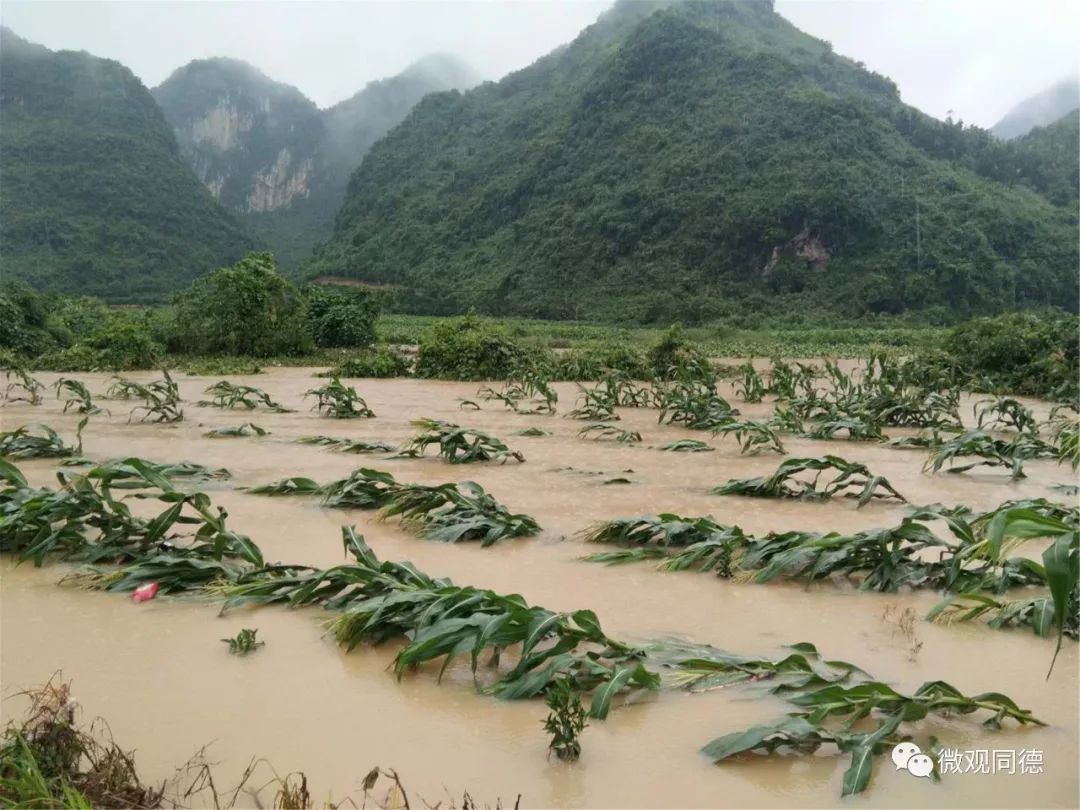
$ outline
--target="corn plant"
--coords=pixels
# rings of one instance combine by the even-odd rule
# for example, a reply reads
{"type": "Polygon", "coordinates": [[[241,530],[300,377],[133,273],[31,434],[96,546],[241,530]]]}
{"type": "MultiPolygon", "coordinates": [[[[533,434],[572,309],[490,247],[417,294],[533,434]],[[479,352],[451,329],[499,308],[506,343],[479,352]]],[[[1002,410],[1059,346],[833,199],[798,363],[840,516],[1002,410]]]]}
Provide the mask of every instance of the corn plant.
{"type": "Polygon", "coordinates": [[[579,396],[575,408],[566,414],[566,418],[585,419],[597,422],[620,420],[620,417],[614,411],[617,401],[610,390],[600,386],[590,389],[584,387],[579,384],[579,396]]]}
{"type": "Polygon", "coordinates": [[[261,437],[269,434],[270,432],[251,422],[246,422],[236,426],[231,426],[212,429],[202,434],[208,438],[227,438],[256,436],[261,437]]]}
{"type": "Polygon", "coordinates": [[[495,460],[503,464],[511,460],[524,463],[525,458],[522,453],[510,450],[501,440],[486,433],[443,421],[423,418],[411,423],[422,431],[399,454],[406,457],[422,457],[429,445],[438,445],[440,455],[451,464],[471,463],[495,460]]]}
{"type": "Polygon", "coordinates": [[[62,395],[66,395],[63,409],[63,413],[67,413],[71,409],[75,409],[78,414],[93,414],[98,413],[102,410],[94,405],[91,394],[84,384],[76,380],[61,377],[53,384],[56,389],[58,400],[62,395]]]}
{"type": "Polygon", "coordinates": [[[1021,432],[1038,433],[1038,423],[1031,411],[1014,398],[1008,397],[982,400],[974,404],[973,411],[977,421],[977,428],[982,429],[1006,428],[1021,432]]]}
{"type": "Polygon", "coordinates": [[[66,445],[63,439],[57,432],[47,425],[24,425],[12,431],[0,431],[0,456],[19,459],[32,458],[64,458],[82,454],[82,432],[89,419],[85,416],[78,424],[76,432],[76,444],[72,446],[66,445]],[[38,434],[33,432],[36,427],[38,434]]]}
{"type": "Polygon", "coordinates": [[[374,453],[394,452],[397,448],[393,445],[385,442],[357,440],[345,438],[337,438],[325,436],[309,436],[298,439],[299,443],[326,447],[337,452],[361,454],[374,453]]]}
{"type": "Polygon", "coordinates": [[[736,392],[746,403],[757,403],[761,402],[766,391],[766,387],[762,378],[753,366],[752,361],[739,365],[736,371],[741,377],[733,384],[736,392]]]}
{"type": "Polygon", "coordinates": [[[663,445],[658,448],[663,451],[684,452],[690,452],[694,453],[701,452],[710,452],[715,449],[703,441],[692,439],[683,439],[670,442],[663,445]]]}
{"type": "Polygon", "coordinates": [[[662,514],[655,516],[615,520],[595,525],[584,532],[585,542],[611,544],[621,547],[617,550],[595,553],[585,557],[585,561],[618,564],[661,559],[663,565],[674,570],[686,570],[711,571],[724,578],[732,577],[736,561],[750,540],[739,527],[722,525],[707,517],[685,518],[672,514],[662,514]]]}
{"type": "Polygon", "coordinates": [[[798,435],[803,434],[804,430],[803,419],[800,415],[790,408],[782,407],[778,405],[774,408],[773,414],[767,422],[770,427],[777,432],[798,435]]]}
{"type": "Polygon", "coordinates": [[[608,400],[618,407],[629,407],[644,408],[659,407],[657,389],[651,387],[639,386],[623,373],[610,372],[598,383],[598,389],[602,389],[608,400]]]}
{"type": "Polygon", "coordinates": [[[252,652],[259,647],[264,646],[265,642],[256,640],[257,629],[244,628],[239,631],[236,637],[220,639],[222,642],[227,644],[229,653],[238,656],[245,656],[252,652]]]}
{"type": "Polygon", "coordinates": [[[575,761],[580,757],[581,747],[579,736],[587,725],[587,714],[573,678],[565,677],[550,683],[545,693],[546,704],[550,711],[544,722],[544,730],[550,736],[549,751],[554,753],[558,759],[566,761],[575,761]]]}
{"type": "Polygon", "coordinates": [[[797,362],[794,367],[781,359],[775,358],[770,362],[769,379],[765,392],[785,400],[794,398],[800,390],[805,393],[813,389],[817,371],[813,366],[797,362]]]}
{"type": "Polygon", "coordinates": [[[882,434],[880,425],[866,419],[858,417],[837,417],[833,418],[825,417],[813,421],[811,427],[805,434],[808,438],[822,440],[834,440],[838,433],[845,432],[848,441],[872,441],[883,442],[888,438],[882,434]]]}
{"type": "Polygon", "coordinates": [[[204,389],[204,393],[211,394],[213,398],[209,401],[199,401],[199,405],[205,407],[213,407],[225,409],[233,409],[239,406],[249,410],[254,410],[261,405],[274,412],[281,413],[292,412],[273,400],[268,393],[259,388],[245,385],[237,385],[226,380],[222,380],[204,389]]]}
{"type": "Polygon", "coordinates": [[[965,472],[979,466],[1004,467],[1010,470],[1012,480],[1026,477],[1023,471],[1024,461],[1035,458],[1055,458],[1059,453],[1051,446],[1029,433],[1019,433],[1010,440],[996,439],[984,431],[974,430],[955,437],[936,446],[924,465],[922,470],[936,473],[948,465],[946,472],[955,474],[965,472]],[[956,460],[975,456],[982,460],[956,466],[956,460]]]}
{"type": "Polygon", "coordinates": [[[582,428],[578,433],[579,438],[598,440],[612,440],[620,443],[629,444],[641,442],[643,438],[639,432],[622,430],[609,424],[597,423],[582,428]]]}
{"type": "Polygon", "coordinates": [[[827,455],[821,458],[797,458],[784,460],[772,475],[747,479],[734,479],[714,489],[712,494],[725,495],[741,495],[754,497],[795,498],[806,500],[824,500],[839,495],[846,497],[856,497],[860,508],[875,498],[905,500],[884,477],[871,474],[866,465],[848,461],[837,456],[827,455]],[[819,487],[822,476],[827,471],[833,471],[837,475],[819,487]],[[813,472],[813,477],[809,480],[799,479],[795,476],[805,472],[813,472]]]}
{"type": "Polygon", "coordinates": [[[525,437],[543,437],[552,435],[551,431],[537,427],[531,427],[516,431],[513,435],[525,437]]]}
{"type": "Polygon", "coordinates": [[[658,422],[663,423],[682,425],[688,428],[709,430],[733,420],[740,413],[715,391],[714,383],[704,383],[697,380],[678,380],[662,392],[658,422]]]}
{"type": "Polygon", "coordinates": [[[698,691],[737,683],[762,684],[770,692],[785,699],[795,709],[780,720],[720,736],[703,746],[702,753],[717,763],[754,750],[770,756],[784,749],[807,755],[828,744],[852,756],[842,779],[841,795],[861,794],[870,783],[874,759],[910,737],[901,727],[931,715],[946,717],[988,712],[984,727],[998,729],[1007,718],[1021,725],[1046,725],[1002,693],[990,692],[968,696],[944,681],[928,681],[908,696],[872,678],[860,668],[843,661],[823,661],[815,646],[805,643],[791,646],[792,653],[777,661],[746,659],[706,647],[690,648],[685,659],[671,658],[668,664],[687,688],[698,691]]]}
{"type": "Polygon", "coordinates": [[[1048,429],[1060,463],[1068,462],[1075,471],[1080,464],[1080,416],[1075,405],[1067,404],[1054,406],[1051,410],[1049,419],[1044,425],[1048,429]]]}
{"type": "Polygon", "coordinates": [[[478,398],[485,400],[497,400],[516,412],[524,414],[554,414],[557,408],[558,395],[544,376],[536,372],[528,371],[509,378],[501,390],[497,391],[487,386],[481,387],[477,392],[478,398]]]}
{"type": "Polygon", "coordinates": [[[26,402],[32,405],[40,405],[42,401],[41,393],[45,390],[44,386],[32,376],[27,370],[19,367],[5,369],[5,379],[7,383],[4,394],[5,403],[20,402],[26,402]]]}
{"type": "Polygon", "coordinates": [[[143,400],[142,405],[135,406],[130,412],[128,422],[138,412],[142,412],[141,422],[149,420],[160,423],[182,422],[184,414],[179,405],[181,401],[178,386],[172,379],[167,370],[163,370],[163,378],[146,384],[120,378],[108,389],[107,394],[110,398],[125,399],[139,398],[143,400]]]}
{"type": "Polygon", "coordinates": [[[315,480],[308,478],[295,476],[281,479],[268,484],[247,487],[245,491],[250,494],[277,496],[303,496],[323,494],[323,489],[315,480]]]}
{"type": "Polygon", "coordinates": [[[380,512],[381,518],[400,517],[403,527],[426,539],[452,543],[473,540],[479,540],[482,547],[487,547],[502,539],[535,535],[541,530],[534,518],[524,514],[513,514],[479,485],[469,480],[455,484],[449,483],[434,487],[415,485],[401,485],[391,490],[380,512]]]}
{"type": "Polygon", "coordinates": [[[356,391],[353,387],[343,385],[335,376],[328,384],[308,391],[305,396],[314,396],[318,399],[314,408],[321,412],[325,411],[326,415],[341,419],[356,418],[372,418],[376,415],[368,406],[366,402],[356,391]]]}
{"type": "Polygon", "coordinates": [[[786,455],[786,451],[777,433],[768,423],[754,420],[740,421],[733,420],[716,426],[712,430],[713,434],[722,436],[733,435],[740,446],[740,453],[744,455],[755,455],[763,451],[770,451],[786,455]]]}

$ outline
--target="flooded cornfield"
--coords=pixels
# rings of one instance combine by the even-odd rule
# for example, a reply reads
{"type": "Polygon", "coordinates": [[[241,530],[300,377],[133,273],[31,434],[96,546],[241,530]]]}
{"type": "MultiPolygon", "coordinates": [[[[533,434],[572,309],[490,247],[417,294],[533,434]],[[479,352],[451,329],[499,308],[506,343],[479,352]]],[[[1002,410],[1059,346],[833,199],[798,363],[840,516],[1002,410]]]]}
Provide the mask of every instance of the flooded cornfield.
{"type": "MultiPolygon", "coordinates": [[[[601,549],[584,541],[582,531],[603,520],[663,513],[710,517],[754,535],[788,531],[851,532],[897,525],[914,503],[992,509],[1011,499],[1076,500],[1053,487],[1074,482],[1073,470],[1050,459],[1030,459],[1018,481],[1002,468],[978,467],[959,475],[923,473],[927,452],[875,443],[784,437],[787,454],[742,455],[734,438],[658,423],[655,408],[618,408],[617,430],[641,433],[641,442],[590,440],[577,435],[586,421],[565,418],[580,390],[572,383],[555,383],[560,409],[554,415],[520,413],[477,397],[477,384],[407,380],[350,380],[376,417],[333,420],[311,409],[315,369],[275,369],[230,382],[260,387],[291,412],[199,407],[215,377],[177,376],[186,418],[171,425],[127,421],[133,402],[100,398],[82,434],[83,455],[96,462],[130,457],[227,469],[231,476],[197,484],[228,516],[229,526],[255,540],[266,560],[326,568],[344,563],[341,526],[352,525],[381,560],[410,561],[429,575],[521,597],[554,611],[593,610],[609,636],[633,644],[677,638],[743,655],[779,660],[791,643],[814,643],[824,658],[849,661],[906,695],[928,681],[945,680],[967,695],[1002,692],[1048,724],[983,728],[984,714],[934,717],[912,725],[913,741],[927,749],[932,735],[950,749],[1042,752],[1041,772],[949,774],[938,781],[916,778],[879,755],[868,791],[851,801],[861,806],[1075,807],[1078,794],[1078,647],[1068,639],[1047,679],[1054,643],[1024,628],[995,630],[980,622],[938,624],[923,619],[942,596],[937,590],[860,591],[855,583],[775,581],[764,584],[689,571],[659,570],[653,562],[607,565],[581,559],[601,549]],[[474,480],[512,512],[530,515],[541,532],[492,544],[432,542],[373,511],[324,508],[316,497],[263,497],[242,489],[298,475],[322,483],[346,477],[360,466],[389,472],[399,481],[428,485],[474,480]],[[730,479],[769,475],[784,458],[830,455],[865,464],[908,500],[798,500],[714,495],[710,491],[730,479]],[[525,462],[449,464],[433,452],[415,458],[339,452],[297,440],[318,435],[406,446],[422,417],[456,423],[496,435],[525,462]],[[253,421],[267,434],[213,439],[206,432],[253,421]],[[705,441],[712,452],[667,452],[659,447],[682,438],[705,441]]],[[[467,655],[459,656],[440,678],[437,665],[395,675],[393,663],[400,641],[344,649],[326,631],[327,610],[240,606],[222,614],[220,600],[167,594],[137,605],[126,595],[57,584],[73,566],[2,562],[2,709],[6,720],[26,708],[17,692],[63,673],[85,718],[103,717],[149,781],[168,779],[203,746],[220,782],[235,781],[253,757],[266,759],[280,773],[303,770],[318,802],[362,793],[361,782],[373,765],[395,769],[411,792],[432,804],[468,792],[481,803],[543,807],[774,807],[838,805],[849,756],[827,745],[811,755],[745,755],[715,764],[699,750],[712,739],[775,720],[793,709],[781,696],[740,684],[693,693],[671,687],[620,694],[606,720],[592,720],[581,736],[582,756],[575,764],[548,757],[544,700],[498,700],[475,689],[467,655]],[[237,658],[219,640],[253,627],[266,646],[237,658]]],[[[45,422],[70,440],[81,418],[48,393],[40,406],[11,402],[0,411],[4,429],[45,422]]],[[[31,485],[56,486],[57,459],[14,460],[31,485]]],[[[769,417],[773,402],[743,403],[725,382],[720,389],[748,419],[769,417]]],[[[78,375],[95,395],[110,387],[109,374],[78,375]]],[[[243,794],[239,803],[266,806],[271,798],[243,794]]],[[[1049,543],[1036,539],[1022,551],[1036,557],[1049,543]]],[[[974,398],[964,396],[959,411],[970,423],[974,398]]],[[[889,428],[889,437],[916,435],[916,428],[889,428]]],[[[1047,406],[1028,402],[1042,418],[1047,406]]]]}

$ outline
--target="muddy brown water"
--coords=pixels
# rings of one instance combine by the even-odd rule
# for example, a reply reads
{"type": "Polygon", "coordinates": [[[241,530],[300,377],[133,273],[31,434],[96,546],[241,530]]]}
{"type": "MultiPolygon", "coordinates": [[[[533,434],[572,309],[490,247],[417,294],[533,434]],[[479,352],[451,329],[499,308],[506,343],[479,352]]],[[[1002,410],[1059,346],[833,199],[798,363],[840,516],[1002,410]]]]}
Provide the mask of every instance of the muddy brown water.
{"type": "MultiPolygon", "coordinates": [[[[707,434],[656,425],[656,411],[622,409],[620,427],[641,431],[645,441],[637,447],[578,439],[579,420],[514,414],[491,402],[478,412],[459,410],[458,400],[475,397],[476,384],[397,380],[351,380],[378,415],[375,419],[342,421],[317,416],[302,396],[316,381],[312,369],[277,369],[261,375],[229,378],[263,388],[296,413],[224,411],[194,405],[213,378],[179,376],[187,417],[180,425],[127,424],[127,403],[103,400],[113,414],[92,417],[84,436],[85,454],[96,460],[130,456],[228,467],[234,478],[211,488],[213,500],[228,509],[231,525],[259,543],[267,559],[326,566],[343,562],[339,526],[354,523],[381,559],[411,560],[429,574],[523,596],[555,610],[595,609],[609,635],[633,641],[677,635],[739,653],[777,656],[786,643],[810,641],[828,657],[851,661],[904,691],[939,678],[969,694],[1001,690],[1051,724],[1048,728],[986,731],[975,721],[960,718],[917,725],[914,741],[926,745],[930,734],[959,749],[1041,749],[1044,773],[952,776],[937,784],[894,770],[887,756],[878,759],[872,786],[852,806],[1076,807],[1078,799],[1078,646],[1066,644],[1051,678],[1045,679],[1053,645],[1025,631],[993,631],[979,624],[944,627],[917,620],[913,642],[882,614],[910,608],[921,617],[937,599],[933,593],[872,594],[830,584],[813,586],[738,584],[695,573],[665,573],[646,565],[607,567],[578,560],[587,550],[577,532],[594,521],[657,512],[712,516],[755,533],[793,529],[846,531],[895,524],[904,512],[901,504],[807,503],[712,496],[708,489],[729,479],[771,472],[779,456],[741,457],[733,440],[711,440],[715,453],[661,453],[655,447],[678,438],[708,439],[707,434]],[[400,480],[427,483],[474,479],[512,510],[533,515],[545,529],[540,536],[481,549],[477,544],[445,545],[421,540],[362,511],[323,510],[311,499],[258,498],[233,489],[297,474],[328,482],[361,465],[391,471],[400,480]],[[526,464],[451,466],[434,457],[406,460],[342,454],[290,441],[312,433],[403,443],[416,432],[408,423],[418,417],[442,418],[492,432],[526,454],[526,464]],[[252,420],[272,433],[264,438],[206,439],[205,430],[252,420]],[[512,435],[532,425],[554,432],[538,439],[512,435]],[[603,485],[615,476],[631,479],[630,485],[603,485]]],[[[542,701],[502,702],[474,693],[467,672],[455,668],[440,685],[428,671],[397,681],[389,669],[395,646],[344,651],[323,635],[321,611],[264,608],[219,616],[217,605],[198,600],[161,598],[136,606],[125,596],[57,586],[66,567],[15,566],[4,560],[0,633],[4,719],[22,712],[17,690],[46,681],[58,670],[71,681],[85,719],[103,716],[148,778],[166,779],[198,749],[206,745],[220,783],[234,782],[253,756],[267,759],[280,772],[304,770],[317,800],[360,794],[360,781],[373,765],[396,768],[408,790],[431,803],[468,791],[482,802],[521,800],[526,807],[751,807],[836,806],[846,759],[824,750],[813,756],[755,757],[714,766],[697,750],[711,738],[783,716],[787,706],[778,699],[735,687],[698,695],[667,691],[633,701],[584,731],[582,759],[574,766],[547,759],[542,701]],[[238,660],[218,640],[254,626],[267,646],[238,660]]],[[[865,444],[792,439],[786,443],[791,456],[835,454],[866,463],[915,503],[964,503],[983,510],[1017,497],[1064,498],[1050,487],[1075,479],[1069,469],[1044,460],[1027,464],[1028,479],[1013,484],[999,471],[930,476],[920,471],[924,453],[865,444]]],[[[49,398],[40,408],[12,404],[0,410],[4,430],[41,420],[71,435],[78,420],[49,398]]],[[[19,464],[35,484],[50,484],[57,465],[40,459],[19,464]]],[[[78,375],[95,392],[104,393],[108,376],[78,375]]],[[[576,387],[559,384],[562,411],[572,408],[576,387]]],[[[766,416],[772,405],[739,405],[748,416],[766,416]]]]}

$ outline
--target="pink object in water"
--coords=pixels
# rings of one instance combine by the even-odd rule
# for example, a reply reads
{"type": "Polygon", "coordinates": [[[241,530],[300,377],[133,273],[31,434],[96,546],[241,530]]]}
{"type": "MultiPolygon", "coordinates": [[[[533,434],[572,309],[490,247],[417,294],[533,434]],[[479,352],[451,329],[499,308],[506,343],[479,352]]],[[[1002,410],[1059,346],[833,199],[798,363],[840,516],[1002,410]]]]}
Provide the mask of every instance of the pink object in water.
{"type": "Polygon", "coordinates": [[[159,589],[159,583],[155,582],[151,582],[137,587],[132,594],[132,602],[139,603],[148,601],[154,598],[159,589]]]}

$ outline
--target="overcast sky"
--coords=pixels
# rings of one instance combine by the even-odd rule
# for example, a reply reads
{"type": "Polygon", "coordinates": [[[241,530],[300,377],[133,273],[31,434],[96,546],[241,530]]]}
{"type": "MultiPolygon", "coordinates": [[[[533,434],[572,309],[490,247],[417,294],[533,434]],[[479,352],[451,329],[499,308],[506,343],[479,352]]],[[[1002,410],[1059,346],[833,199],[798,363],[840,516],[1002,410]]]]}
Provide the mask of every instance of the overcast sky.
{"type": "MultiPolygon", "coordinates": [[[[247,60],[275,79],[295,85],[322,107],[352,95],[370,80],[392,75],[427,52],[451,52],[465,58],[483,77],[496,79],[568,41],[610,4],[609,0],[498,1],[457,0],[342,2],[62,2],[6,0],[0,6],[0,20],[21,36],[53,48],[81,49],[126,63],[149,87],[158,84],[176,68],[193,59],[221,55],[247,60]]],[[[969,123],[990,127],[1015,102],[1077,71],[1080,2],[1068,0],[777,0],[776,9],[803,30],[833,43],[834,49],[895,80],[905,101],[941,119],[949,112],[969,123]]]]}

